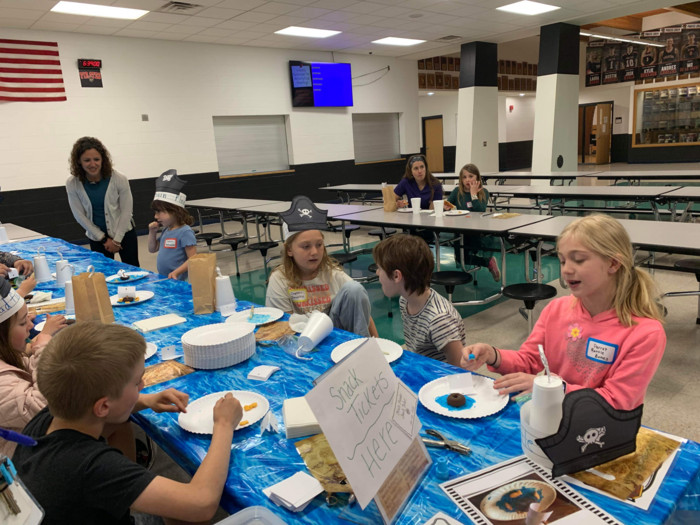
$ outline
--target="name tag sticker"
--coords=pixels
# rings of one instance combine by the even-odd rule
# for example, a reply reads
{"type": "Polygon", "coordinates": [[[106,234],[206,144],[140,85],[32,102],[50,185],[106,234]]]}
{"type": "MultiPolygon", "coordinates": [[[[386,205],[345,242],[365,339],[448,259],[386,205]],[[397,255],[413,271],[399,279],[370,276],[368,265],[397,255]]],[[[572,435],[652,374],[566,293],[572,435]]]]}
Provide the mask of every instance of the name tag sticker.
{"type": "Polygon", "coordinates": [[[615,360],[620,346],[600,340],[589,338],[587,342],[586,351],[586,357],[594,361],[607,364],[612,364],[615,360]]]}
{"type": "Polygon", "coordinates": [[[164,242],[164,248],[175,249],[177,248],[177,239],[175,238],[166,238],[164,242]]]}
{"type": "Polygon", "coordinates": [[[307,290],[303,288],[297,289],[290,289],[290,296],[293,303],[303,302],[307,300],[307,290]]]}

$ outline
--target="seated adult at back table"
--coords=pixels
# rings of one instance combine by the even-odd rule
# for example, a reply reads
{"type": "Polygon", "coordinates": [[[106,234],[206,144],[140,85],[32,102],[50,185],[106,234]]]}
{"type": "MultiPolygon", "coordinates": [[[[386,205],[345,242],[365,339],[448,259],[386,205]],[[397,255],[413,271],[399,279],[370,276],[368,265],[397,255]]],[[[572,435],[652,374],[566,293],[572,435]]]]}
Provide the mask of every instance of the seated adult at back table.
{"type": "Polygon", "coordinates": [[[421,209],[433,209],[433,200],[443,200],[443,190],[442,185],[432,174],[428,168],[427,161],[423,155],[417,155],[409,158],[406,165],[404,176],[394,190],[396,200],[399,207],[408,207],[412,198],[421,198],[421,209]],[[405,194],[409,200],[402,199],[405,194]]]}

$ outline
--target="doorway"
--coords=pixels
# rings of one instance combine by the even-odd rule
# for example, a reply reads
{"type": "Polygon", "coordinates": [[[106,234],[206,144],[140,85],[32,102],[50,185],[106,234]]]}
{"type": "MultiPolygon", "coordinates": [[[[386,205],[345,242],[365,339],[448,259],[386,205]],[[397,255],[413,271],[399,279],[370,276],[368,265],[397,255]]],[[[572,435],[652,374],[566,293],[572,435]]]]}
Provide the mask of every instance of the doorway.
{"type": "Polygon", "coordinates": [[[444,152],[443,129],[443,119],[440,114],[439,116],[423,117],[422,121],[423,127],[423,140],[424,144],[426,161],[431,172],[439,173],[444,171],[444,152]]]}
{"type": "Polygon", "coordinates": [[[610,101],[596,103],[584,104],[579,105],[578,132],[578,149],[579,163],[588,164],[609,164],[611,160],[612,120],[614,103],[610,101]]]}

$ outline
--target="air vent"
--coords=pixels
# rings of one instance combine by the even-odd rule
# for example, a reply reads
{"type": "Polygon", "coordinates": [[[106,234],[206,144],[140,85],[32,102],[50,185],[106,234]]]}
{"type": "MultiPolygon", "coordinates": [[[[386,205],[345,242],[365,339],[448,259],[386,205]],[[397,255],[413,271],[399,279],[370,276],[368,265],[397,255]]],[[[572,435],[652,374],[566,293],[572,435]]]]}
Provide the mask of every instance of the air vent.
{"type": "Polygon", "coordinates": [[[463,38],[460,36],[452,35],[448,35],[435,40],[437,42],[453,42],[457,40],[461,40],[463,38]]]}
{"type": "Polygon", "coordinates": [[[175,14],[181,14],[192,15],[204,9],[204,6],[196,4],[184,2],[176,1],[170,1],[155,11],[159,12],[175,14]]]}

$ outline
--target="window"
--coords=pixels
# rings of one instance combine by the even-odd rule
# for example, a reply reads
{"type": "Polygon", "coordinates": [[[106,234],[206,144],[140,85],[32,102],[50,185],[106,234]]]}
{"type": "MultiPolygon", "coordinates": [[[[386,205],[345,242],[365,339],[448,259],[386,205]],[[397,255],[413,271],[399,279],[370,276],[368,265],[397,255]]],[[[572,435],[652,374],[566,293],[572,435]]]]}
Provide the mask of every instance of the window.
{"type": "Polygon", "coordinates": [[[289,169],[289,162],[285,123],[285,117],[281,115],[271,115],[267,116],[233,116],[213,117],[215,140],[220,176],[253,173],[281,171],[289,169]]]}
{"type": "Polygon", "coordinates": [[[397,159],[400,158],[399,125],[399,113],[379,113],[375,114],[352,114],[354,150],[356,163],[397,159]]]}

